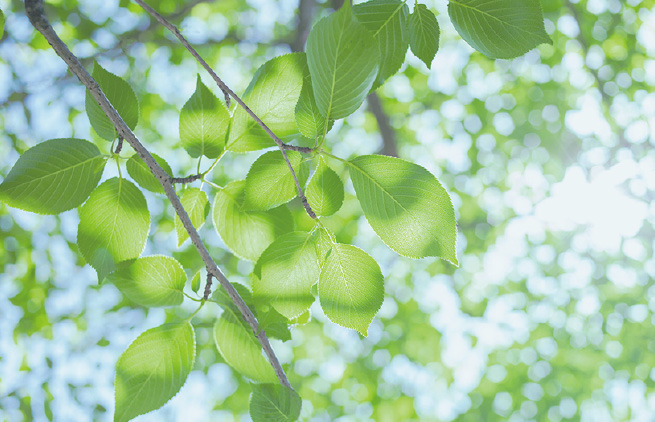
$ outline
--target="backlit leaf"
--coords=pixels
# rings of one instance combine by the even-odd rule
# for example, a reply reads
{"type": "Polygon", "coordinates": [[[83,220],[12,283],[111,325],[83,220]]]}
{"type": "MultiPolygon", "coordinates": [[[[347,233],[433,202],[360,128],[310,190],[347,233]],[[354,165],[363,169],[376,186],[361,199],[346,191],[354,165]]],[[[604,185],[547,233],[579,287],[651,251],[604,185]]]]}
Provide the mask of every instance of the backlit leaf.
{"type": "MultiPolygon", "coordinates": [[[[264,211],[286,203],[295,198],[298,194],[296,184],[281,151],[270,151],[259,157],[252,165],[245,180],[245,196],[243,209],[264,211]]],[[[295,151],[285,151],[302,187],[305,183],[308,175],[307,165],[302,163],[302,157],[300,153],[295,151]]]]}
{"type": "MultiPolygon", "coordinates": [[[[127,161],[126,166],[128,173],[135,181],[141,187],[155,193],[165,193],[163,188],[157,179],[152,173],[144,161],[136,153],[127,161]]],[[[151,154],[155,160],[169,176],[172,175],[172,171],[169,165],[164,159],[153,153],[151,154]]]]}
{"type": "Polygon", "coordinates": [[[321,156],[315,172],[307,185],[306,196],[310,205],[315,213],[320,216],[328,216],[337,212],[340,208],[344,199],[344,186],[339,176],[327,165],[321,156]]]}
{"type": "Polygon", "coordinates": [[[250,401],[250,415],[254,422],[292,422],[297,420],[300,414],[302,402],[300,398],[296,392],[289,388],[278,384],[252,384],[252,388],[253,392],[250,401]]]}
{"type": "MultiPolygon", "coordinates": [[[[210,204],[206,193],[198,188],[189,188],[181,195],[180,200],[192,223],[196,230],[200,229],[204,224],[210,210],[210,204]]],[[[175,225],[178,241],[178,247],[182,245],[189,237],[188,233],[184,227],[180,218],[176,214],[175,221],[175,225]]]]}
{"type": "Polygon", "coordinates": [[[417,3],[413,13],[409,16],[408,23],[410,45],[413,53],[430,68],[439,47],[439,43],[440,31],[438,22],[433,12],[428,9],[424,4],[417,3]]]}

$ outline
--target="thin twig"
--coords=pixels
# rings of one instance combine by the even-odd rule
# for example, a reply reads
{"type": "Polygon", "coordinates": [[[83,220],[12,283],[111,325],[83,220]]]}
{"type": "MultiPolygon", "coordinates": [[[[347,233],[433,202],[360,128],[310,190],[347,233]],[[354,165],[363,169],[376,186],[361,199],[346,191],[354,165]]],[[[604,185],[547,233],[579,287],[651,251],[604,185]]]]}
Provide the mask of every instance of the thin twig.
{"type": "Polygon", "coordinates": [[[171,203],[208,270],[221,284],[257,337],[273,368],[281,384],[287,387],[291,388],[285,373],[278,360],[265,334],[258,331],[258,322],[251,311],[211,257],[178,197],[170,180],[170,176],[165,172],[126,124],[111,104],[97,83],[58,36],[45,16],[42,0],[25,0],[26,11],[31,23],[45,38],[56,52],[66,63],[70,69],[87,88],[107,116],[111,120],[119,135],[126,140],[148,166],[151,172],[159,181],[171,203]]]}
{"type": "Polygon", "coordinates": [[[176,36],[182,44],[194,57],[211,76],[225,95],[227,100],[228,95],[234,99],[258,124],[278,146],[294,179],[298,193],[307,213],[313,219],[317,218],[315,214],[308,203],[296,174],[286,154],[286,149],[293,149],[299,151],[301,147],[291,147],[284,143],[232,90],[228,87],[184,37],[176,26],[172,24],[151,7],[141,0],[135,0],[141,7],[176,36]]]}
{"type": "Polygon", "coordinates": [[[122,136],[118,136],[118,142],[116,146],[116,147],[112,153],[115,154],[119,154],[121,151],[123,146],[123,142],[124,140],[122,136]]]}
{"type": "Polygon", "coordinates": [[[212,280],[212,275],[210,271],[208,271],[207,274],[206,283],[203,297],[205,301],[208,300],[211,292],[212,280]]]}
{"type": "Polygon", "coordinates": [[[175,178],[171,178],[171,183],[176,184],[184,184],[193,182],[202,178],[203,174],[195,174],[197,175],[186,176],[188,177],[175,178]]]}

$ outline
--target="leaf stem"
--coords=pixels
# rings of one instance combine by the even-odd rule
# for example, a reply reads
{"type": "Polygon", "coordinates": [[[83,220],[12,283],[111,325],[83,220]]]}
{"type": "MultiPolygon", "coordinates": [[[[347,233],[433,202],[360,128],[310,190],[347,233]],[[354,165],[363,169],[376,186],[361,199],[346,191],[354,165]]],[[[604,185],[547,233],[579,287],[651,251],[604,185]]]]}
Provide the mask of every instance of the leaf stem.
{"type": "Polygon", "coordinates": [[[205,303],[205,300],[201,300],[200,303],[199,307],[187,318],[185,322],[187,322],[191,321],[196,314],[202,309],[205,303]]]}
{"type": "Polygon", "coordinates": [[[202,301],[202,299],[196,298],[195,298],[191,296],[185,292],[182,293],[188,298],[194,301],[198,302],[202,301]]]}

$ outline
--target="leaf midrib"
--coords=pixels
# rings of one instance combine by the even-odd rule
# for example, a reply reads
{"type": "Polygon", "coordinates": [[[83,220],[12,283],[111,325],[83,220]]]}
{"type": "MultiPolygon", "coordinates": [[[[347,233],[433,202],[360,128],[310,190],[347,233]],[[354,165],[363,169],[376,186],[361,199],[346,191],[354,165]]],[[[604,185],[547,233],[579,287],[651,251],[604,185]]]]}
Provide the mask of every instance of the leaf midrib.
{"type": "Polygon", "coordinates": [[[501,24],[520,31],[530,35],[534,34],[529,31],[518,26],[514,25],[499,18],[495,16],[476,7],[471,6],[463,3],[458,0],[450,0],[450,4],[451,3],[458,5],[464,8],[467,8],[486,16],[497,21],[501,24]]]}
{"type": "Polygon", "coordinates": [[[99,158],[102,158],[101,155],[96,155],[84,161],[78,163],[69,167],[64,168],[51,173],[46,174],[46,175],[30,179],[27,181],[13,184],[13,189],[44,179],[55,176],[60,173],[69,171],[80,166],[82,166],[99,158]]]}

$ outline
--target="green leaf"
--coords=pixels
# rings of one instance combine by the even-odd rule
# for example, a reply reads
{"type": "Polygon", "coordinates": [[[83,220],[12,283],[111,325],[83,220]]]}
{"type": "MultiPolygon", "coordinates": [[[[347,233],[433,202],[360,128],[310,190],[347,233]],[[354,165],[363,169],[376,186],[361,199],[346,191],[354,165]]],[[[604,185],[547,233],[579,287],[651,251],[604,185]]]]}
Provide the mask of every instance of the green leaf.
{"type": "Polygon", "coordinates": [[[352,7],[358,21],[366,27],[373,35],[378,45],[380,53],[380,69],[374,84],[373,89],[383,84],[385,80],[396,73],[404,63],[408,45],[408,37],[406,23],[409,11],[404,1],[394,0],[372,0],[352,7]]]}
{"type": "Polygon", "coordinates": [[[313,233],[315,247],[319,263],[322,269],[324,265],[327,258],[331,252],[333,244],[335,243],[335,237],[333,233],[323,226],[319,226],[313,233]]]}
{"type": "Polygon", "coordinates": [[[106,162],[95,145],[85,140],[71,138],[48,140],[29,149],[20,157],[0,186],[0,200],[10,206],[39,214],[57,214],[79,206],[87,199],[100,180],[106,162]]]}
{"type": "Polygon", "coordinates": [[[439,47],[439,43],[440,31],[438,22],[433,12],[428,9],[424,4],[417,3],[413,12],[408,18],[409,38],[412,52],[430,68],[439,47]]]}
{"type": "MultiPolygon", "coordinates": [[[[139,104],[135,93],[127,82],[115,75],[107,71],[95,61],[92,75],[100,87],[111,104],[122,118],[129,128],[133,130],[137,125],[139,114],[139,104]]],[[[105,114],[87,89],[85,100],[85,106],[91,125],[97,134],[102,138],[109,141],[113,141],[117,136],[117,134],[113,124],[105,114]]]]}
{"type": "Polygon", "coordinates": [[[250,379],[260,382],[268,382],[273,383],[277,382],[277,378],[271,366],[262,353],[262,348],[251,329],[241,323],[233,313],[228,312],[224,312],[217,321],[214,327],[214,334],[217,347],[227,364],[240,373],[250,379]]]}
{"type": "Polygon", "coordinates": [[[274,239],[293,230],[293,219],[288,209],[285,205],[266,211],[246,211],[242,209],[245,181],[233,181],[216,194],[212,212],[214,226],[228,248],[236,255],[242,258],[255,261],[274,239]]]}
{"type": "Polygon", "coordinates": [[[320,112],[316,104],[310,75],[308,69],[306,69],[303,85],[295,110],[295,117],[297,126],[301,134],[309,139],[313,140],[318,136],[322,136],[330,130],[334,122],[333,120],[329,120],[327,130],[325,128],[326,119],[320,112]]]}
{"type": "Polygon", "coordinates": [[[320,216],[329,216],[337,212],[342,205],[344,198],[344,186],[339,176],[327,165],[321,156],[319,163],[315,172],[310,180],[306,190],[306,196],[310,205],[315,213],[320,216]]]}
{"type": "Polygon", "coordinates": [[[352,182],[365,215],[373,229],[388,246],[401,255],[416,258],[436,256],[458,265],[455,246],[456,242],[456,224],[453,206],[448,194],[437,179],[423,167],[398,158],[376,155],[366,155],[352,159],[349,166],[352,182]]]}
{"type": "Polygon", "coordinates": [[[147,307],[172,306],[181,304],[183,300],[183,291],[187,278],[182,266],[178,261],[171,257],[160,255],[144,257],[119,263],[117,270],[110,274],[107,278],[110,282],[114,283],[127,298],[140,305],[147,307]]]}
{"type": "MultiPolygon", "coordinates": [[[[307,65],[305,53],[292,53],[277,57],[267,62],[258,69],[242,97],[246,105],[280,138],[297,134],[298,130],[295,119],[295,108],[298,101],[303,84],[303,77],[307,65]]],[[[242,107],[238,107],[234,114],[226,149],[236,152],[244,152],[257,150],[275,145],[273,141],[259,125],[242,107]]]]}
{"type": "Polygon", "coordinates": [[[272,338],[276,338],[285,341],[291,340],[291,334],[289,328],[289,320],[282,315],[269,305],[266,305],[256,308],[256,314],[258,322],[258,332],[265,331],[268,336],[272,338]]]}
{"type": "Polygon", "coordinates": [[[449,14],[455,28],[465,41],[477,50],[491,58],[504,59],[514,58],[523,54],[543,43],[553,44],[545,30],[543,16],[539,0],[451,0],[448,5],[449,14]]]}
{"type": "Polygon", "coordinates": [[[309,322],[310,320],[310,313],[311,312],[307,311],[296,318],[295,318],[290,321],[291,324],[305,324],[309,322]]]}
{"type": "Polygon", "coordinates": [[[135,340],[120,357],[116,365],[115,392],[115,407],[114,422],[124,422],[161,407],[179,392],[186,380],[193,366],[195,358],[195,334],[190,322],[167,324],[145,331],[135,340]]]}
{"type": "MultiPolygon", "coordinates": [[[[206,193],[200,189],[196,188],[189,188],[181,195],[180,200],[190,219],[194,227],[198,230],[203,226],[210,210],[210,204],[206,193]]],[[[178,216],[175,216],[175,225],[178,241],[178,248],[190,237],[187,232],[178,216]]]]}
{"type": "Polygon", "coordinates": [[[180,112],[179,129],[181,144],[191,157],[199,157],[203,155],[209,158],[217,158],[223,151],[230,120],[230,116],[227,109],[223,104],[202,82],[198,74],[196,90],[185,104],[180,112]]]}
{"type": "Polygon", "coordinates": [[[78,228],[77,242],[79,250],[84,258],[98,273],[99,282],[103,281],[106,275],[116,270],[119,262],[131,259],[138,258],[144,249],[150,225],[150,217],[144,196],[136,186],[127,180],[116,178],[112,178],[102,183],[91,195],[79,212],[80,222],[78,228]]]}
{"type": "Polygon", "coordinates": [[[0,12],[0,37],[1,39],[4,33],[5,18],[3,13],[1,9],[0,12]]]}
{"type": "Polygon", "coordinates": [[[310,32],[307,42],[307,61],[311,77],[314,94],[318,108],[323,116],[332,119],[339,119],[349,115],[359,108],[375,82],[380,66],[380,54],[378,43],[370,32],[355,19],[349,2],[345,2],[339,11],[319,21],[310,32]]]}
{"type": "Polygon", "coordinates": [[[201,271],[197,271],[192,279],[191,283],[191,287],[192,291],[196,293],[198,292],[200,288],[201,278],[201,271]]]}
{"type": "Polygon", "coordinates": [[[300,414],[302,402],[297,393],[293,390],[287,387],[277,384],[252,384],[253,392],[250,401],[250,416],[254,422],[292,422],[297,420],[300,414]]]}
{"type": "Polygon", "coordinates": [[[368,327],[381,306],[384,298],[384,278],[376,261],[365,252],[355,246],[344,244],[335,243],[322,268],[318,285],[318,292],[321,306],[328,318],[332,321],[346,328],[352,328],[367,337],[368,327]]]}
{"type": "MultiPolygon", "coordinates": [[[[270,151],[259,157],[252,165],[245,180],[245,197],[243,205],[243,209],[263,211],[285,204],[297,196],[297,188],[293,177],[283,156],[280,151],[270,151]]],[[[300,153],[295,151],[285,151],[302,187],[305,183],[308,175],[307,166],[302,163],[302,157],[300,153]]]]}
{"type": "Polygon", "coordinates": [[[253,280],[253,292],[255,299],[268,303],[282,315],[288,319],[294,318],[307,311],[315,299],[310,290],[312,285],[316,283],[320,275],[320,271],[314,243],[310,233],[297,231],[286,234],[278,238],[264,251],[258,262],[261,267],[261,279],[257,278],[253,280]]]}
{"type": "MultiPolygon", "coordinates": [[[[155,193],[165,193],[163,188],[156,177],[151,172],[146,163],[136,154],[135,154],[127,161],[126,166],[128,173],[134,180],[141,187],[155,193]]],[[[165,170],[168,175],[172,175],[172,170],[166,161],[158,155],[151,153],[156,162],[165,170]]]]}

